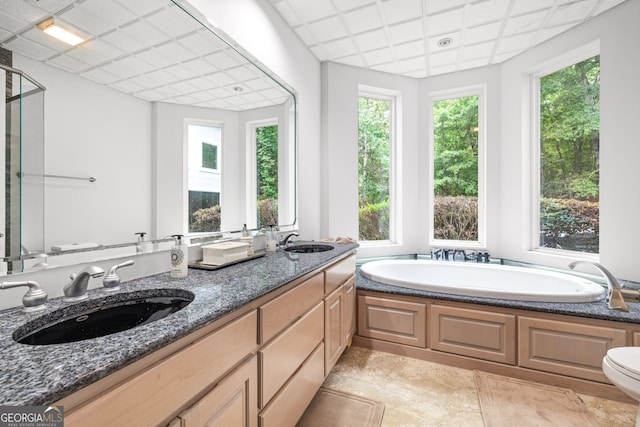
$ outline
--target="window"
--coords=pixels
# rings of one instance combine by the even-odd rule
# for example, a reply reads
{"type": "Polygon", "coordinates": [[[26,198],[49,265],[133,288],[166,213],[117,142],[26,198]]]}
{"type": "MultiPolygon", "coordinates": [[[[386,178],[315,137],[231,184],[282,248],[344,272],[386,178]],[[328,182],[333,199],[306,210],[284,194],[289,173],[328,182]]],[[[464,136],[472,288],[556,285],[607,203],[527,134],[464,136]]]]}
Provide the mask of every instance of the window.
{"type": "Polygon", "coordinates": [[[599,121],[599,90],[600,60],[599,55],[591,56],[591,51],[589,57],[552,72],[535,76],[538,106],[536,123],[537,157],[537,190],[535,194],[538,218],[536,234],[539,238],[536,247],[587,253],[599,253],[599,150],[600,144],[599,121]]]}
{"type": "Polygon", "coordinates": [[[464,245],[482,244],[483,240],[483,174],[484,142],[483,110],[484,88],[463,90],[450,93],[431,94],[432,146],[433,169],[432,178],[432,232],[431,241],[436,244],[446,240],[448,245],[453,241],[464,242],[464,245]]]}
{"type": "Polygon", "coordinates": [[[188,195],[189,201],[187,209],[188,232],[208,232],[219,231],[221,226],[221,164],[220,149],[222,145],[222,128],[220,124],[196,123],[186,123],[188,147],[188,195]]]}
{"type": "Polygon", "coordinates": [[[279,186],[279,160],[281,156],[279,152],[279,128],[277,118],[252,121],[247,123],[247,168],[248,172],[247,189],[247,227],[252,228],[258,228],[280,224],[278,210],[279,186]]]}
{"type": "Polygon", "coordinates": [[[393,224],[391,216],[391,173],[393,137],[394,98],[373,94],[360,93],[359,102],[358,142],[359,160],[358,168],[359,212],[359,241],[388,241],[393,240],[393,224]]]}

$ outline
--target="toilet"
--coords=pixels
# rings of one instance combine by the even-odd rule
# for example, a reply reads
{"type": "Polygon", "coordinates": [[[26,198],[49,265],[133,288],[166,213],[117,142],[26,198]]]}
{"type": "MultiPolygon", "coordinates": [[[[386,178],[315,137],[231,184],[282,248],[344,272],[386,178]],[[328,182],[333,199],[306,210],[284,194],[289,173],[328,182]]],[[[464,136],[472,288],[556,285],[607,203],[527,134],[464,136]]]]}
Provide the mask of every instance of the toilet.
{"type": "MultiPolygon", "coordinates": [[[[631,397],[640,402],[640,347],[618,347],[609,349],[602,362],[603,372],[612,383],[631,397]]],[[[636,419],[636,427],[640,427],[640,410],[636,419]]]]}

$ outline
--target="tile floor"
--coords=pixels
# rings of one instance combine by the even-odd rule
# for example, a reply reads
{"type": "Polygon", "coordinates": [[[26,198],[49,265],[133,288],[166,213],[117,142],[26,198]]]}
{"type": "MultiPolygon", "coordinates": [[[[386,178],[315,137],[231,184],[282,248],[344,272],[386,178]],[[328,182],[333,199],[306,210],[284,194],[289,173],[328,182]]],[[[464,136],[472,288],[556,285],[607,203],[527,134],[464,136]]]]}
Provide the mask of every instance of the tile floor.
{"type": "MultiPolygon", "coordinates": [[[[473,377],[473,371],[351,346],[342,356],[324,383],[327,387],[363,396],[385,403],[385,410],[381,427],[427,427],[435,426],[468,427],[483,427],[483,421],[473,377]]],[[[637,410],[636,405],[607,400],[586,395],[579,395],[602,427],[617,427],[634,426],[637,410]]]]}

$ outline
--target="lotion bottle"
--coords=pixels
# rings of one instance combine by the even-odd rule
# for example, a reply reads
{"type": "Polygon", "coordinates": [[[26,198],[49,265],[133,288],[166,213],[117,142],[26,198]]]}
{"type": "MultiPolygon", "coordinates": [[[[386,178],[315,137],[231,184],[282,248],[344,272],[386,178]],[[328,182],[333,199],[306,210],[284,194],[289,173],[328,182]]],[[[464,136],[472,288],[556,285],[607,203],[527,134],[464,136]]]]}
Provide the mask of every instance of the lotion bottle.
{"type": "Polygon", "coordinates": [[[170,249],[171,257],[171,269],[170,274],[171,278],[180,278],[187,277],[188,273],[188,245],[185,243],[183,243],[183,235],[178,234],[173,236],[176,240],[175,245],[170,249]]]}

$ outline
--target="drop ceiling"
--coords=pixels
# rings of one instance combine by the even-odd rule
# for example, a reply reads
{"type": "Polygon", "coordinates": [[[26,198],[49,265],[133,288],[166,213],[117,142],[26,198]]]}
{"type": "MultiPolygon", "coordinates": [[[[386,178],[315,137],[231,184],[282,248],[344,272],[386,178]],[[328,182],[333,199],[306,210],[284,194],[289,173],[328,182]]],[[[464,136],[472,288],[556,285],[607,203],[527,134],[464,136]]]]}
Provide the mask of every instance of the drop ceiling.
{"type": "Polygon", "coordinates": [[[274,7],[303,42],[320,61],[330,61],[419,78],[500,63],[577,25],[625,1],[620,0],[360,0],[270,0],[274,7]]]}
{"type": "MultiPolygon", "coordinates": [[[[23,56],[80,76],[148,101],[157,101],[239,111],[280,104],[290,95],[263,73],[174,4],[167,0],[0,0],[0,46],[23,56]],[[85,37],[86,41],[73,48],[43,33],[36,25],[52,16],[66,27],[85,37]]],[[[47,87],[46,78],[39,78],[40,83],[47,87]]]]}

